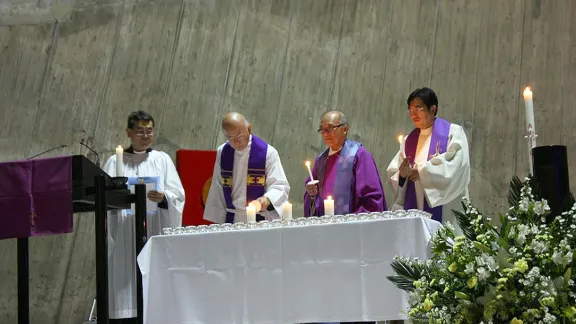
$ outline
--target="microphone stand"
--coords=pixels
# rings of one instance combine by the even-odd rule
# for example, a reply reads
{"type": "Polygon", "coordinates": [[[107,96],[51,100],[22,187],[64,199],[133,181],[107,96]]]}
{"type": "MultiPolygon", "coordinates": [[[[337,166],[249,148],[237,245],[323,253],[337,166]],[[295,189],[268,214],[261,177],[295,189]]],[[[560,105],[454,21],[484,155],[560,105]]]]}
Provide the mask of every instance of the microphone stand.
{"type": "Polygon", "coordinates": [[[96,155],[96,160],[95,164],[100,168],[100,155],[93,149],[82,141],[80,141],[79,144],[85,147],[90,150],[90,151],[96,155]]]}
{"type": "Polygon", "coordinates": [[[27,158],[26,160],[29,160],[42,155],[58,149],[59,149],[69,146],[65,144],[64,144],[57,147],[52,148],[37,154],[27,158]]]}

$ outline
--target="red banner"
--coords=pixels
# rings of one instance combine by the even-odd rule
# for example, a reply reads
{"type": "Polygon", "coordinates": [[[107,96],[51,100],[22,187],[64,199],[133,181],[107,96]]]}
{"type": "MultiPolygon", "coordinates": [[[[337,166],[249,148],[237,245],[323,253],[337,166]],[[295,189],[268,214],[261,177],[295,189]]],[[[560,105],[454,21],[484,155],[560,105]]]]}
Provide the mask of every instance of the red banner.
{"type": "Polygon", "coordinates": [[[184,188],[186,197],[183,215],[183,226],[210,224],[212,223],[203,219],[204,208],[211,183],[214,165],[217,153],[216,151],[188,150],[178,150],[176,153],[176,166],[182,183],[184,188]]]}

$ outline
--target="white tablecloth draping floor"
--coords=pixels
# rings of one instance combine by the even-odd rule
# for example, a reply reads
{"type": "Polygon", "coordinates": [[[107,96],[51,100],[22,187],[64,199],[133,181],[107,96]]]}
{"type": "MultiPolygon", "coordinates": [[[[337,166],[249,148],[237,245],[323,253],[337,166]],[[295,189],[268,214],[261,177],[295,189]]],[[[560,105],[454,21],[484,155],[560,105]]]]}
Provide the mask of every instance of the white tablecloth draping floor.
{"type": "Polygon", "coordinates": [[[406,295],[385,278],[394,274],[390,265],[395,255],[428,259],[430,237],[442,225],[434,220],[419,218],[400,218],[304,226],[162,236],[152,237],[137,258],[143,277],[145,311],[144,315],[146,324],[230,324],[239,323],[262,324],[405,319],[406,295]]]}

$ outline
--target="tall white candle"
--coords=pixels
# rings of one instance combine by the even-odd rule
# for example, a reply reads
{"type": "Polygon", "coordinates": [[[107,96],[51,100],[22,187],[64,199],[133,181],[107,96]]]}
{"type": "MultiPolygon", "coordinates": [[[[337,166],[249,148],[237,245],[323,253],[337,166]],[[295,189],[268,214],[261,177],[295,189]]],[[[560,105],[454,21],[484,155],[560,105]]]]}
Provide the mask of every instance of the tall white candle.
{"type": "Polygon", "coordinates": [[[124,167],[123,160],[123,149],[121,145],[117,145],[119,146],[116,149],[116,176],[118,177],[122,177],[123,175],[123,165],[124,167]]]}
{"type": "Polygon", "coordinates": [[[285,202],[282,206],[282,215],[284,220],[292,220],[292,204],[288,202],[285,202]]]}
{"type": "Polygon", "coordinates": [[[324,214],[330,216],[334,216],[334,201],[331,196],[328,196],[327,199],[324,200],[324,214]]]}
{"type": "Polygon", "coordinates": [[[532,158],[532,150],[536,145],[536,133],[534,117],[533,102],[533,93],[528,86],[523,93],[525,106],[526,128],[527,135],[528,140],[529,162],[529,171],[532,175],[533,163],[532,158]]]}
{"type": "Polygon", "coordinates": [[[305,161],[305,164],[309,173],[310,179],[312,181],[314,180],[311,170],[310,165],[311,167],[311,165],[310,161],[305,161]]]}
{"type": "Polygon", "coordinates": [[[255,223],[256,221],[256,208],[251,203],[246,207],[247,221],[249,223],[255,223]]]}

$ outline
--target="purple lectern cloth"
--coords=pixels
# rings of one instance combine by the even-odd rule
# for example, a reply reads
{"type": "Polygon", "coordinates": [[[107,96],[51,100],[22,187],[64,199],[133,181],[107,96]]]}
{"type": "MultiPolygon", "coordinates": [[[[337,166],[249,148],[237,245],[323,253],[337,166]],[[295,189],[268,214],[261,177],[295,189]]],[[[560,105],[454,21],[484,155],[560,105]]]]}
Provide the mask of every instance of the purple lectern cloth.
{"type": "Polygon", "coordinates": [[[16,238],[69,233],[73,231],[72,173],[72,156],[0,163],[0,239],[16,238]]]}

